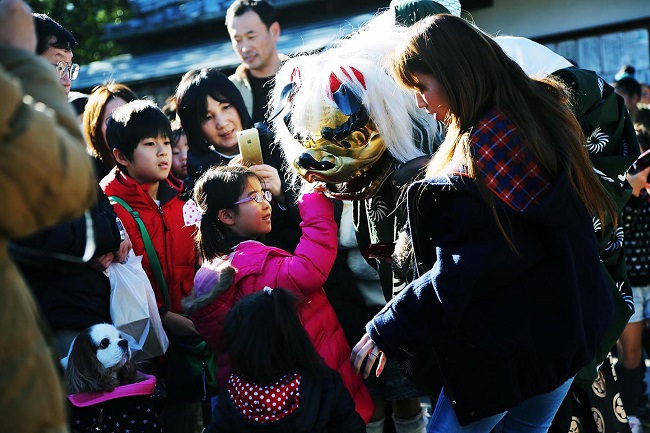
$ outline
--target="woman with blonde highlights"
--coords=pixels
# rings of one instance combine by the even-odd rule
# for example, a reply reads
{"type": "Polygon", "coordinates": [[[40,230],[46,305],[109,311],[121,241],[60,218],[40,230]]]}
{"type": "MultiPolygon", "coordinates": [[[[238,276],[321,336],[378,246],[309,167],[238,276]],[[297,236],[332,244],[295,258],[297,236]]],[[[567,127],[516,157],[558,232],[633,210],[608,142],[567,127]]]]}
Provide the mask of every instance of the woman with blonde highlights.
{"type": "Polygon", "coordinates": [[[427,432],[546,432],[577,372],[594,358],[597,348],[612,320],[613,310],[609,278],[600,259],[592,214],[604,223],[615,220],[617,211],[591,166],[581,128],[571,108],[571,95],[565,85],[551,77],[529,78],[491,38],[465,20],[449,15],[437,15],[420,21],[411,28],[404,44],[395,52],[389,65],[399,82],[413,90],[419,106],[448,126],[446,138],[428,166],[426,179],[412,185],[408,192],[409,222],[416,264],[425,271],[367,324],[366,333],[352,351],[352,363],[367,377],[376,363],[380,375],[389,356],[406,363],[425,346],[434,354],[429,374],[438,375],[443,385],[427,432]]]}

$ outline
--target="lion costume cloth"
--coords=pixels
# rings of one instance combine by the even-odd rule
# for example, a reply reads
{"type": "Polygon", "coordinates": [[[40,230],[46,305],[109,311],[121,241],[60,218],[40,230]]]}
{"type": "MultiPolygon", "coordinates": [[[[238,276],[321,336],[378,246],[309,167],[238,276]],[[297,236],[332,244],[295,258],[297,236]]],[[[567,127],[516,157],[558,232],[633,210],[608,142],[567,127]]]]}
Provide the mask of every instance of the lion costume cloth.
{"type": "MultiPolygon", "coordinates": [[[[277,75],[272,104],[275,109],[274,128],[288,161],[305,180],[327,182],[330,197],[354,200],[354,215],[360,248],[370,253],[366,256],[376,258],[386,301],[410,279],[393,281],[393,274],[389,260],[398,233],[406,219],[401,193],[418,175],[423,159],[434,152],[444,133],[442,126],[435,123],[432,117],[416,107],[413,95],[399,86],[382,66],[403,36],[403,29],[393,24],[395,15],[390,11],[378,16],[358,32],[321,53],[299,56],[287,62],[277,75]]],[[[617,206],[620,213],[631,192],[624,175],[639,152],[634,129],[622,99],[616,95],[613,88],[593,72],[573,67],[568,61],[545,47],[525,38],[496,36],[495,41],[529,75],[555,75],[570,87],[574,96],[574,111],[586,137],[585,146],[601,182],[617,206]]],[[[625,268],[625,257],[622,245],[622,227],[615,228],[611,221],[600,221],[594,217],[594,227],[599,243],[599,253],[610,279],[614,301],[615,317],[594,361],[578,373],[574,385],[589,390],[598,373],[598,365],[604,360],[632,314],[633,302],[625,268]]],[[[418,274],[417,264],[411,271],[414,277],[418,274]]]]}

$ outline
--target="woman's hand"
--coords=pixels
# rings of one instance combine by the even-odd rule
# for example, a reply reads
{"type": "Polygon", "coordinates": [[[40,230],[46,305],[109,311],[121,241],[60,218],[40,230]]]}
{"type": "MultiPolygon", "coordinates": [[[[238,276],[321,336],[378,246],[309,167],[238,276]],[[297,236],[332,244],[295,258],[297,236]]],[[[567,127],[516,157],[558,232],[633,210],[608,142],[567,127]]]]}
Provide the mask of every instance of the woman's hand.
{"type": "Polygon", "coordinates": [[[243,166],[243,158],[241,154],[237,154],[228,162],[228,166],[232,166],[237,165],[243,166]]]}
{"type": "Polygon", "coordinates": [[[125,263],[128,254],[132,248],[132,244],[127,233],[125,231],[125,239],[121,242],[118,250],[114,252],[110,252],[92,259],[89,263],[90,267],[100,272],[104,271],[113,263],[125,263]]]}
{"type": "Polygon", "coordinates": [[[94,258],[87,263],[93,269],[99,272],[102,272],[106,270],[114,260],[114,253],[110,252],[103,255],[94,258]]]}
{"type": "Polygon", "coordinates": [[[638,197],[640,193],[644,188],[650,192],[650,185],[648,182],[648,177],[650,174],[650,166],[634,174],[628,172],[626,177],[633,189],[632,194],[636,197],[638,197]]]}
{"type": "Polygon", "coordinates": [[[128,233],[124,230],[125,238],[121,243],[118,250],[114,252],[114,258],[113,262],[124,263],[126,259],[128,254],[132,248],[132,244],[129,237],[128,233]]]}
{"type": "Polygon", "coordinates": [[[284,194],[282,190],[282,184],[277,169],[269,165],[263,164],[258,165],[253,165],[248,168],[258,175],[262,181],[263,188],[270,191],[276,201],[283,205],[285,201],[284,194]]]}
{"type": "MultiPolygon", "coordinates": [[[[262,187],[265,189],[270,191],[273,196],[273,199],[282,205],[285,205],[285,199],[281,181],[277,169],[272,166],[266,164],[250,165],[248,168],[259,176],[262,182],[262,187]]],[[[229,166],[236,165],[244,165],[241,154],[232,158],[228,164],[229,166]]]]}
{"type": "Polygon", "coordinates": [[[374,342],[366,332],[354,347],[351,354],[351,362],[356,373],[359,373],[364,360],[366,360],[365,367],[363,371],[363,377],[364,379],[368,377],[376,361],[378,361],[376,372],[377,377],[382,373],[386,362],[386,357],[385,355],[374,342]]]}
{"type": "Polygon", "coordinates": [[[192,321],[188,318],[179,314],[171,312],[167,312],[162,319],[162,321],[165,331],[172,335],[180,337],[187,336],[192,336],[199,335],[192,321]]]}

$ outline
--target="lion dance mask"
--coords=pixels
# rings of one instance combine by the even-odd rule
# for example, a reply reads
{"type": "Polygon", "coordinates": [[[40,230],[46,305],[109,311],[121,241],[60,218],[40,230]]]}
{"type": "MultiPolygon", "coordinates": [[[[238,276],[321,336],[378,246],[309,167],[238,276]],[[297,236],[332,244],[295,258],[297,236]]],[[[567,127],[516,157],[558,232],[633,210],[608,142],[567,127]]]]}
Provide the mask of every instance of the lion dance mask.
{"type": "Polygon", "coordinates": [[[394,42],[379,44],[376,32],[365,29],[321,53],[296,57],[286,62],[277,75],[272,103],[276,110],[272,118],[277,140],[281,143],[287,159],[299,175],[309,182],[319,181],[326,182],[329,196],[340,199],[365,199],[373,196],[394,170],[399,163],[430,153],[432,144],[439,128],[433,118],[417,107],[413,94],[399,86],[381,65],[384,57],[392,52],[394,42]]]}

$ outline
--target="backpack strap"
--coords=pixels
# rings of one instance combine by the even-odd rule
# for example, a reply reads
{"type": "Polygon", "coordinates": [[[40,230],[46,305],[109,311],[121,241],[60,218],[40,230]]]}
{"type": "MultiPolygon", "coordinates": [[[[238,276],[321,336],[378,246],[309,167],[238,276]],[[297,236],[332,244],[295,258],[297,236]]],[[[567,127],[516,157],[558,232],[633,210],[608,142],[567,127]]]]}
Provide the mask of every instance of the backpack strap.
{"type": "Polygon", "coordinates": [[[161,290],[164,296],[166,304],[169,308],[171,305],[166,282],[164,278],[162,268],[157,254],[155,250],[150,236],[143,221],[139,216],[139,212],[134,210],[122,199],[116,196],[110,196],[108,197],[112,204],[116,203],[120,205],[131,214],[139,227],[146,253],[147,254],[152,271],[161,290]]]}

